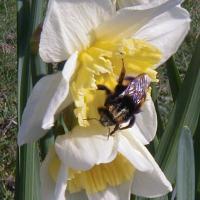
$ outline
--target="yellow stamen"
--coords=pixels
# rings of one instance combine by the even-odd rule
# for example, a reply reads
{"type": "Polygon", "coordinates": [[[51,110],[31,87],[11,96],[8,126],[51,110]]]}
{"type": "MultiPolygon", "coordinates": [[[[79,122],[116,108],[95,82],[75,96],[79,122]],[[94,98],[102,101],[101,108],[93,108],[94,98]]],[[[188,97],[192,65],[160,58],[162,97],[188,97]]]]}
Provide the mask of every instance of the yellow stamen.
{"type": "Polygon", "coordinates": [[[106,97],[105,92],[97,90],[97,84],[101,84],[105,85],[112,90],[115,88],[122,66],[122,58],[125,65],[127,75],[137,76],[138,75],[144,73],[148,74],[152,81],[157,81],[156,76],[157,73],[154,69],[155,65],[158,64],[161,58],[161,53],[158,49],[147,42],[137,39],[124,39],[118,42],[102,41],[96,42],[93,46],[87,49],[80,53],[79,58],[79,67],[76,73],[73,81],[71,87],[71,91],[75,104],[75,115],[77,116],[78,120],[80,126],[88,126],[89,122],[84,119],[91,118],[99,118],[97,108],[103,106],[106,97]]]}

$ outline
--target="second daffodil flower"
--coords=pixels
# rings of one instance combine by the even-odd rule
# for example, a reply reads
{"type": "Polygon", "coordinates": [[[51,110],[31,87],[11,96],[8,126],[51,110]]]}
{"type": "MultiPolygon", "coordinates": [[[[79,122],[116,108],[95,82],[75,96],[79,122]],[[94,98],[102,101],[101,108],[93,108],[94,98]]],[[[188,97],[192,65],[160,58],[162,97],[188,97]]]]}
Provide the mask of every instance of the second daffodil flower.
{"type": "Polygon", "coordinates": [[[100,119],[98,108],[103,106],[106,98],[105,92],[96,89],[98,84],[106,85],[111,91],[115,88],[123,63],[126,70],[126,75],[135,76],[145,73],[153,81],[157,81],[155,69],[175,53],[189,30],[190,18],[188,12],[180,6],[181,0],[157,0],[141,1],[121,0],[117,1],[105,0],[49,0],[47,12],[42,31],[39,49],[41,58],[47,63],[67,60],[62,71],[55,74],[45,76],[36,84],[28,101],[22,117],[22,122],[19,132],[18,141],[19,145],[32,142],[39,139],[52,127],[57,116],[70,104],[74,103],[74,113],[77,119],[77,125],[67,134],[57,137],[55,144],[50,150],[41,168],[42,200],[86,199],[95,200],[129,200],[131,193],[146,197],[157,197],[165,194],[172,190],[171,185],[154,160],[144,145],[148,144],[154,138],[157,128],[157,121],[155,109],[149,92],[140,113],[136,114],[135,124],[131,128],[117,131],[113,136],[107,137],[108,129],[95,120],[86,120],[92,118],[100,119]]]}

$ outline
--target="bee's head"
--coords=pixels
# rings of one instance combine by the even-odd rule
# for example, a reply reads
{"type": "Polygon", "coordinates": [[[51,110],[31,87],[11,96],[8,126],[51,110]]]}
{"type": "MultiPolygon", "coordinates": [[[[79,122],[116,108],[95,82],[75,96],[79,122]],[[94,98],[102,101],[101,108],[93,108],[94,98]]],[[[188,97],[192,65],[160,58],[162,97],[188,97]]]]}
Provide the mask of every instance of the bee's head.
{"type": "Polygon", "coordinates": [[[102,125],[105,126],[110,126],[115,125],[115,122],[111,113],[105,108],[99,108],[98,111],[100,116],[100,120],[99,120],[102,125]]]}

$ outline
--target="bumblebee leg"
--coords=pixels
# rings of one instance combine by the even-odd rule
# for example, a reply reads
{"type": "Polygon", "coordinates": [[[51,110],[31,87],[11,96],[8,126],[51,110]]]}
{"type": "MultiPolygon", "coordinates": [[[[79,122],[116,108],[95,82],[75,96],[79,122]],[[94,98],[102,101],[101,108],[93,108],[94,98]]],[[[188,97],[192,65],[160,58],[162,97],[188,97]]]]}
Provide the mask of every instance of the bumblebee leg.
{"type": "Polygon", "coordinates": [[[108,132],[107,139],[109,139],[110,133],[110,127],[108,127],[108,132]]]}
{"type": "Polygon", "coordinates": [[[97,88],[98,90],[102,90],[106,91],[107,96],[108,95],[112,93],[111,90],[104,85],[99,84],[98,86],[97,84],[97,88]]]}
{"type": "Polygon", "coordinates": [[[125,127],[120,128],[119,126],[119,130],[122,130],[130,128],[134,125],[135,120],[135,116],[133,115],[129,122],[129,124],[125,127]]]}
{"type": "Polygon", "coordinates": [[[119,124],[116,124],[115,128],[109,133],[109,136],[113,135],[119,128],[119,124]]]}
{"type": "Polygon", "coordinates": [[[87,121],[91,120],[95,120],[99,122],[100,121],[96,118],[87,118],[82,120],[87,120],[87,121]]]}
{"type": "Polygon", "coordinates": [[[120,84],[121,86],[124,79],[126,72],[124,64],[124,61],[122,57],[122,67],[121,71],[118,82],[119,86],[120,84]]]}

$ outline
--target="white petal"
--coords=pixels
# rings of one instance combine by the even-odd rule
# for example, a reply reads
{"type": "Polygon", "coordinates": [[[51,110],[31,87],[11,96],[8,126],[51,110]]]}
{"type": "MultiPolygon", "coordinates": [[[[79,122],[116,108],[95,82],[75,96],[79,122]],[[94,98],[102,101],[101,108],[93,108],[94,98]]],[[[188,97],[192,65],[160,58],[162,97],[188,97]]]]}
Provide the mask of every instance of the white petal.
{"type": "Polygon", "coordinates": [[[144,153],[143,154],[142,148],[137,142],[132,139],[132,136],[129,135],[131,134],[125,131],[120,131],[119,133],[118,131],[119,137],[118,151],[130,161],[134,167],[138,170],[151,172],[153,169],[153,167],[144,153]],[[128,135],[129,137],[129,138],[124,136],[128,135]],[[133,140],[130,142],[129,139],[133,140]]]}
{"type": "Polygon", "coordinates": [[[148,95],[144,104],[141,109],[141,112],[138,114],[136,114],[136,119],[135,123],[133,127],[127,130],[128,131],[140,140],[141,143],[145,145],[152,141],[156,134],[157,128],[157,116],[153,101],[152,102],[152,98],[149,96],[148,95]]]}
{"type": "Polygon", "coordinates": [[[117,154],[117,141],[118,141],[117,137],[111,137],[110,136],[108,140],[107,134],[108,130],[104,128],[103,129],[100,125],[96,125],[96,126],[84,128],[84,127],[77,126],[72,130],[70,134],[65,135],[57,137],[56,142],[56,151],[61,161],[66,164],[70,167],[75,169],[86,170],[90,168],[96,164],[111,162],[115,158],[117,154]]]}
{"type": "Polygon", "coordinates": [[[36,141],[46,133],[46,131],[42,129],[42,121],[49,105],[49,103],[52,97],[57,89],[57,87],[60,83],[60,80],[62,80],[62,76],[61,72],[59,73],[45,76],[45,77],[39,80],[33,89],[31,94],[28,100],[22,116],[22,121],[21,125],[19,129],[18,138],[18,144],[21,145],[25,143],[30,143],[36,141]]]}
{"type": "Polygon", "coordinates": [[[151,155],[149,153],[148,157],[154,167],[154,169],[152,173],[146,172],[136,171],[132,187],[132,193],[139,196],[146,197],[154,198],[158,197],[163,196],[168,193],[172,191],[172,187],[170,183],[151,155]]]}
{"type": "MultiPolygon", "coordinates": [[[[140,169],[133,164],[136,168],[137,169],[133,180],[132,190],[132,194],[133,193],[139,196],[148,197],[158,197],[164,195],[169,192],[173,190],[170,183],[165,176],[149,152],[145,147],[136,137],[132,136],[131,137],[129,133],[124,132],[123,135],[127,140],[132,147],[133,149],[137,144],[137,149],[145,158],[149,165],[151,165],[151,170],[143,171],[145,170],[140,169]]],[[[127,159],[131,157],[126,155],[127,159]]]]}
{"type": "Polygon", "coordinates": [[[42,137],[46,133],[46,129],[50,129],[53,125],[55,115],[59,112],[65,107],[71,103],[68,93],[69,89],[69,81],[74,72],[76,65],[76,61],[77,55],[75,52],[68,60],[64,67],[64,71],[52,75],[48,75],[43,78],[39,80],[33,89],[31,94],[28,100],[22,116],[22,121],[21,125],[19,129],[18,138],[18,144],[21,145],[25,143],[30,143],[35,141],[42,137]],[[68,69],[70,74],[66,74],[68,69]]]}
{"type": "Polygon", "coordinates": [[[117,0],[117,4],[118,8],[120,8],[134,6],[134,9],[139,10],[147,9],[150,8],[155,7],[164,3],[169,0],[117,0]]]}
{"type": "Polygon", "coordinates": [[[164,63],[169,57],[175,53],[181,44],[188,32],[190,27],[190,17],[188,12],[184,9],[179,7],[176,7],[172,9],[157,17],[152,20],[134,35],[134,37],[147,40],[148,41],[160,49],[163,54],[163,56],[162,60],[160,64],[164,63]]]}
{"type": "Polygon", "coordinates": [[[55,192],[55,200],[66,200],[65,196],[65,192],[67,187],[67,181],[68,177],[67,170],[66,171],[67,167],[65,165],[61,164],[59,171],[59,172],[56,183],[55,192]]]}
{"type": "Polygon", "coordinates": [[[93,39],[93,29],[103,21],[112,15],[114,11],[114,7],[110,1],[106,0],[84,0],[86,1],[78,0],[50,0],[49,3],[45,20],[43,25],[43,29],[41,35],[40,45],[39,49],[40,55],[45,62],[58,62],[64,60],[75,51],[80,50],[88,46],[93,39]]]}
{"type": "Polygon", "coordinates": [[[55,200],[54,192],[55,190],[55,183],[53,179],[51,177],[49,173],[49,165],[53,158],[55,152],[51,151],[49,151],[45,159],[42,164],[40,171],[41,188],[41,190],[42,200],[55,200]]]}
{"type": "Polygon", "coordinates": [[[123,37],[130,37],[134,35],[138,30],[155,17],[174,7],[179,4],[180,4],[181,0],[170,0],[165,3],[160,5],[159,6],[144,10],[135,10],[134,7],[130,7],[124,8],[119,10],[115,16],[100,25],[96,30],[96,34],[99,39],[117,39],[123,37]]]}
{"type": "Polygon", "coordinates": [[[77,61],[78,53],[74,53],[66,62],[62,72],[63,77],[61,79],[59,84],[56,89],[54,94],[51,99],[50,98],[49,104],[42,122],[42,128],[45,129],[50,129],[54,124],[56,114],[58,113],[68,106],[71,102],[71,98],[69,92],[69,84],[70,80],[74,73],[77,67],[77,61]]]}
{"type": "Polygon", "coordinates": [[[93,194],[88,195],[88,199],[91,200],[129,200],[130,198],[130,193],[131,181],[127,181],[120,185],[115,187],[109,187],[104,191],[93,194]]]}

